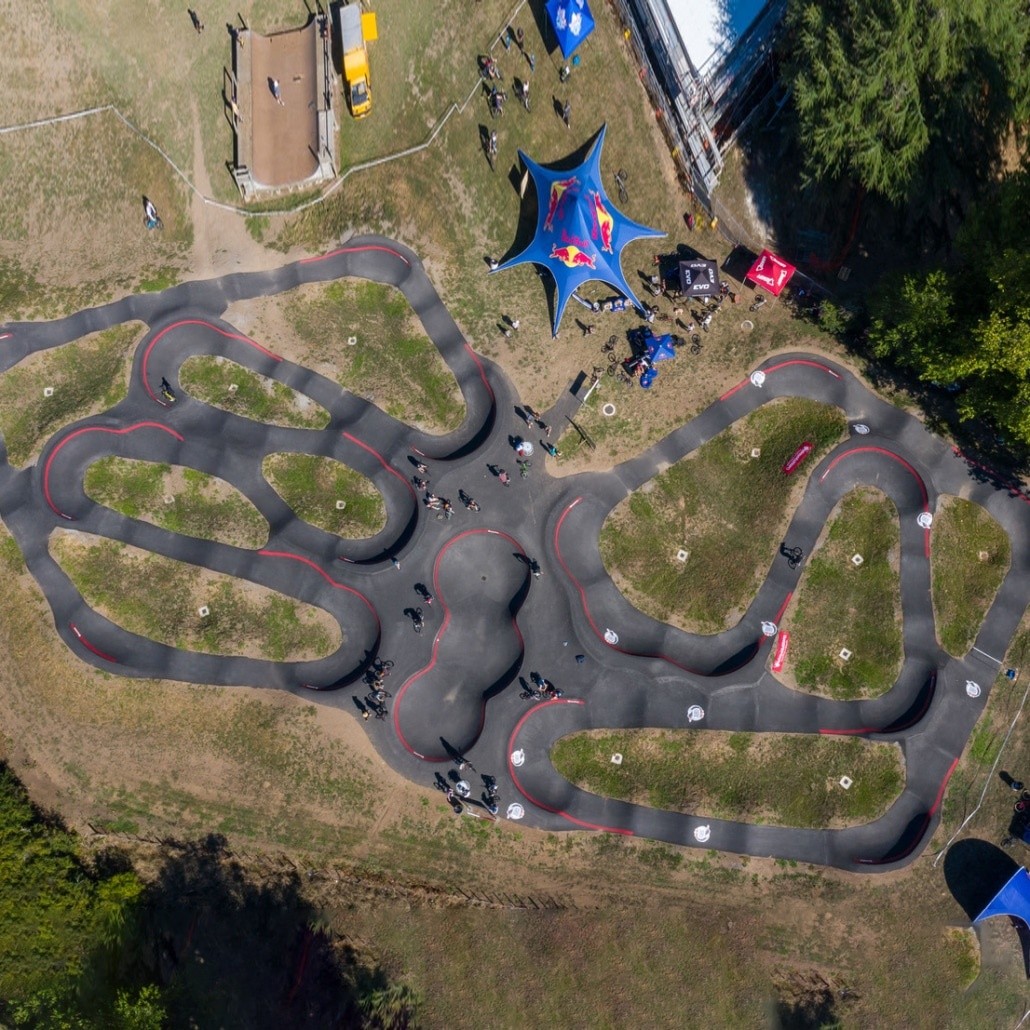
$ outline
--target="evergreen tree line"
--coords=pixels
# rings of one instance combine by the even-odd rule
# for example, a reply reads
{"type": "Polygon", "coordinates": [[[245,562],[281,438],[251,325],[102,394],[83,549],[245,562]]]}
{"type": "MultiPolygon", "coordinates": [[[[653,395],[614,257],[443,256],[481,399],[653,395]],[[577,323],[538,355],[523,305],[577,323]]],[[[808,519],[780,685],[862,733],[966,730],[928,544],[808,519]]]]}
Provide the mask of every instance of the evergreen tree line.
{"type": "MultiPolygon", "coordinates": [[[[1026,130],[1030,114],[1030,11],[1025,0],[790,0],[782,40],[782,82],[791,90],[793,121],[803,181],[811,187],[848,183],[895,206],[910,226],[928,217],[938,224],[960,222],[954,248],[927,261],[910,235],[909,270],[882,282],[870,298],[868,340],[874,354],[954,392],[958,417],[981,420],[1002,440],[1022,451],[1030,446],[1030,291],[1027,235],[1030,230],[1030,188],[1026,130]]],[[[830,307],[829,322],[836,323],[840,312],[830,307]]]]}

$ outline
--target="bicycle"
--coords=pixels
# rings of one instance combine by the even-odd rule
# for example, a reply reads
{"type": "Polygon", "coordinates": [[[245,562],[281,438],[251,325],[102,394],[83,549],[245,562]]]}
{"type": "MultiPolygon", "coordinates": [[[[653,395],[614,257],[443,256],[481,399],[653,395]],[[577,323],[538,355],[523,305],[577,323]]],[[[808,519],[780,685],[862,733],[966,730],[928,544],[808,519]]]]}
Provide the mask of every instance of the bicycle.
{"type": "Polygon", "coordinates": [[[767,298],[759,296],[750,306],[748,310],[751,312],[755,312],[765,305],[767,302],[767,298]]]}
{"type": "Polygon", "coordinates": [[[613,352],[617,346],[618,342],[618,336],[612,335],[605,344],[602,345],[602,353],[609,354],[613,352]]]}
{"type": "Polygon", "coordinates": [[[627,203],[629,198],[626,183],[627,174],[624,169],[620,169],[613,174],[618,189],[620,200],[623,204],[627,203]]]}
{"type": "Polygon", "coordinates": [[[703,346],[700,336],[696,333],[691,336],[691,343],[690,350],[691,354],[696,356],[701,353],[703,346]]]}

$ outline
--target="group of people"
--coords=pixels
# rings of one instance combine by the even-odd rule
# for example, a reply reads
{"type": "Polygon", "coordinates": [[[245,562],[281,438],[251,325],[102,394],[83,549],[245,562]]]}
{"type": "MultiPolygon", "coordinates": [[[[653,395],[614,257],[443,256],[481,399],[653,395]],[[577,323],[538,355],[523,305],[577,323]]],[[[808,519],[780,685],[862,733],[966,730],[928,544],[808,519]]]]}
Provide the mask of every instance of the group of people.
{"type": "MultiPolygon", "coordinates": [[[[475,769],[467,759],[460,755],[455,755],[454,760],[457,766],[457,772],[451,771],[451,780],[446,779],[440,773],[436,773],[436,786],[442,791],[455,814],[462,814],[465,805],[476,804],[472,799],[472,789],[466,777],[470,773],[474,773],[475,769]]],[[[480,797],[480,805],[495,817],[498,813],[500,795],[496,778],[488,774],[483,774],[481,778],[483,786],[480,797]]]]}
{"type": "MultiPolygon", "coordinates": [[[[438,518],[450,519],[454,513],[452,502],[448,499],[437,495],[430,490],[429,470],[426,463],[415,457],[409,458],[417,471],[412,477],[412,481],[416,489],[424,492],[423,502],[428,509],[441,512],[438,518]]],[[[480,512],[480,505],[462,488],[459,492],[459,499],[466,509],[473,512],[480,512]]]]}

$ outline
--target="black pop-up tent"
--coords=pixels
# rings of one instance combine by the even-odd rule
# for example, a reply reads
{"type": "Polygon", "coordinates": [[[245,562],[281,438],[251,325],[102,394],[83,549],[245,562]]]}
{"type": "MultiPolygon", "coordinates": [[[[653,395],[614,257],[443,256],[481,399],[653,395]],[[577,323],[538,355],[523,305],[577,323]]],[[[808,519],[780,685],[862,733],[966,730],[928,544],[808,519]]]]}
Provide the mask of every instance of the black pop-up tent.
{"type": "Polygon", "coordinates": [[[718,296],[719,292],[718,266],[715,262],[705,259],[695,259],[679,262],[679,268],[680,290],[683,295],[689,297],[718,296]]]}

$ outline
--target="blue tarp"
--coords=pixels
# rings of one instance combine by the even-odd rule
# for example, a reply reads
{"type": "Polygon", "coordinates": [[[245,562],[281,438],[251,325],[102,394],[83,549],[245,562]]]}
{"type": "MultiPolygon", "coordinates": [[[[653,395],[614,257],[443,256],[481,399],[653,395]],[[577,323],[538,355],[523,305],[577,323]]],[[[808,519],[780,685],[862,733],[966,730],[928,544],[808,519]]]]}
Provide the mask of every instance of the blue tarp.
{"type": "Polygon", "coordinates": [[[566,60],[594,29],[595,21],[586,0],[549,0],[546,7],[549,18],[563,56],[566,60]]]}
{"type": "Polygon", "coordinates": [[[537,164],[520,150],[519,154],[533,181],[538,205],[537,226],[533,240],[521,253],[501,264],[495,272],[526,263],[538,265],[551,273],[556,285],[555,310],[552,329],[556,336],[568,300],[584,282],[596,280],[606,283],[630,299],[639,310],[642,306],[634,295],[621,269],[621,250],[629,243],[639,238],[665,236],[662,232],[631,221],[615,208],[605,193],[601,180],[600,159],[606,129],[604,125],[584,163],[571,170],[556,171],[537,164]]]}
{"type": "Polygon", "coordinates": [[[995,915],[1009,915],[1020,919],[1030,928],[1030,875],[1025,867],[1020,867],[974,920],[978,922],[995,915]]]}

